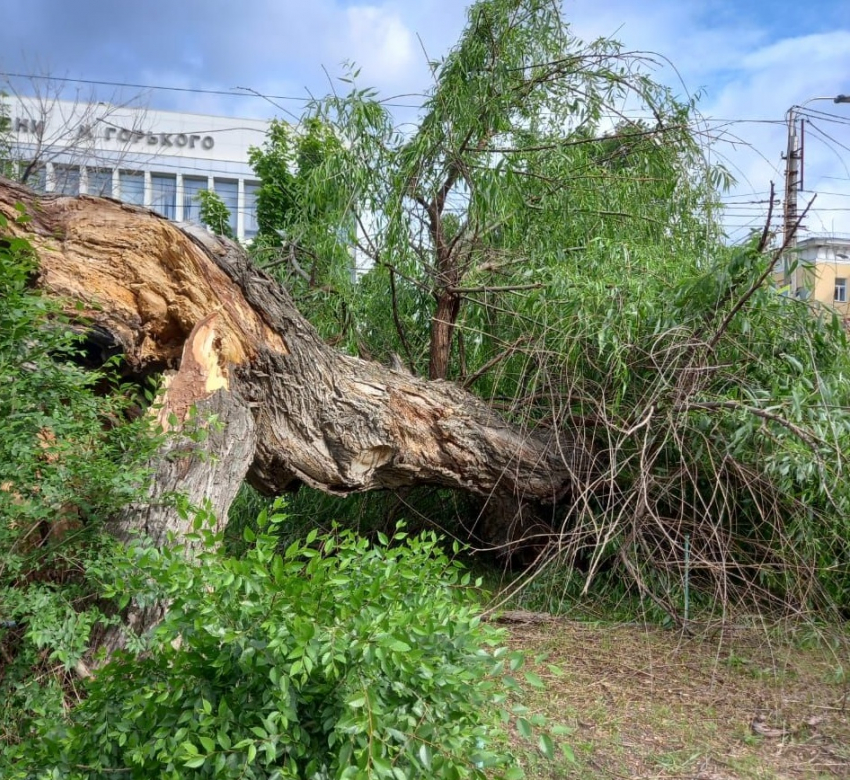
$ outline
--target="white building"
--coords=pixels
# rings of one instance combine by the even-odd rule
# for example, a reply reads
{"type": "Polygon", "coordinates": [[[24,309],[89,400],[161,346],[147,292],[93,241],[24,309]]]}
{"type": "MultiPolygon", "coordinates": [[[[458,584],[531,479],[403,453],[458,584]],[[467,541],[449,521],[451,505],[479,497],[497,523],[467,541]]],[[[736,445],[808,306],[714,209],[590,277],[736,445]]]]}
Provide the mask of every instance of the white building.
{"type": "Polygon", "coordinates": [[[30,186],[48,192],[101,195],[152,208],[176,222],[198,222],[199,215],[198,191],[215,190],[231,212],[231,228],[241,241],[256,236],[256,191],[259,184],[248,163],[249,146],[261,146],[268,128],[268,121],[165,111],[99,103],[95,104],[22,97],[4,100],[5,124],[11,134],[13,156],[30,186]]]}

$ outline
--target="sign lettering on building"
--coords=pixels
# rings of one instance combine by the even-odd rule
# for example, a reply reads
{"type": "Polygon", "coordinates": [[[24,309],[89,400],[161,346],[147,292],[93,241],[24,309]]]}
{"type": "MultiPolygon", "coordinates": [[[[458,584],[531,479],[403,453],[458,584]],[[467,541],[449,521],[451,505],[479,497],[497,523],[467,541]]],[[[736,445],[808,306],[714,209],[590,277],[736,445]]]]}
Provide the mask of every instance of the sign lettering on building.
{"type": "MultiPolygon", "coordinates": [[[[99,138],[104,141],[122,144],[142,144],[152,147],[164,148],[169,147],[210,150],[215,147],[215,138],[210,135],[141,131],[109,126],[102,127],[83,124],[77,130],[77,138],[95,140],[99,138]]],[[[26,118],[15,118],[11,123],[14,132],[41,137],[44,132],[44,122],[26,118]]]]}

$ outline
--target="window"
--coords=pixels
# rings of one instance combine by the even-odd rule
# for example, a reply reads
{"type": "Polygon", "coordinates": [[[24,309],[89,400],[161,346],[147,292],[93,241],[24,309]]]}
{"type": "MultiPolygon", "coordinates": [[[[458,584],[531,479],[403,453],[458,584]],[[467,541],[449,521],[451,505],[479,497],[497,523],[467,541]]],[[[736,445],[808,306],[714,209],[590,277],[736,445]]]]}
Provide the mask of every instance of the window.
{"type": "Polygon", "coordinates": [[[841,303],[847,303],[847,282],[846,278],[835,278],[834,298],[834,302],[841,303]]]}
{"type": "Polygon", "coordinates": [[[92,195],[106,197],[112,197],[112,170],[88,168],[87,173],[87,194],[92,195]]]}
{"type": "Polygon", "coordinates": [[[199,192],[208,190],[208,179],[204,178],[183,177],[183,221],[200,224],[200,203],[197,196],[199,192]]]}
{"type": "Polygon", "coordinates": [[[168,219],[173,220],[176,218],[176,176],[172,175],[154,173],[151,176],[151,185],[152,195],[151,204],[152,208],[168,219]]]}
{"type": "Polygon", "coordinates": [[[21,165],[21,176],[27,176],[22,182],[34,190],[42,193],[46,192],[46,184],[47,182],[46,169],[44,165],[30,163],[21,165]]]}
{"type": "Polygon", "coordinates": [[[134,171],[121,171],[119,177],[120,199],[125,202],[130,204],[144,206],[145,185],[143,173],[134,171]]]}
{"type": "Polygon", "coordinates": [[[78,195],[80,191],[80,173],[79,168],[68,166],[54,165],[54,192],[66,195],[78,195]]]}
{"type": "Polygon", "coordinates": [[[229,223],[234,237],[237,232],[238,198],[238,181],[226,180],[216,178],[214,181],[214,189],[229,211],[230,217],[229,223]]]}
{"type": "Polygon", "coordinates": [[[257,195],[260,185],[246,183],[244,189],[245,198],[244,209],[244,237],[247,239],[255,238],[258,232],[257,213],[257,195]]]}

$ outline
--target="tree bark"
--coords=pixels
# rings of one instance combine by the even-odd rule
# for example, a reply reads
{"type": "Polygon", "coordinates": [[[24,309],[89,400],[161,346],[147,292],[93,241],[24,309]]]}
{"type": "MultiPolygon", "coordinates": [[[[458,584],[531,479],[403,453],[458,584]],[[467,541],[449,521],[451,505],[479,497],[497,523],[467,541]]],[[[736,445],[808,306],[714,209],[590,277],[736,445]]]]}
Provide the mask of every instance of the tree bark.
{"type": "Polygon", "coordinates": [[[439,296],[435,312],[432,320],[429,361],[429,379],[442,379],[447,378],[451,354],[451,347],[455,326],[460,308],[460,297],[444,289],[439,296]]]}
{"type": "Polygon", "coordinates": [[[428,484],[461,489],[483,496],[555,502],[591,471],[593,459],[586,443],[562,432],[535,434],[511,427],[480,400],[453,383],[425,380],[332,350],[296,310],[289,295],[275,280],[254,266],[240,246],[196,228],[181,228],[146,210],[107,199],[87,197],[39,196],[21,186],[0,178],[0,210],[9,220],[8,232],[29,239],[39,255],[39,287],[114,341],[137,376],[165,373],[161,417],[165,426],[177,429],[157,458],[150,503],[128,507],[116,521],[115,532],[122,539],[137,528],[163,543],[169,530],[179,537],[188,531],[175,509],[159,497],[178,489],[196,503],[207,499],[222,524],[229,507],[244,477],[266,494],[278,494],[303,484],[341,495],[376,489],[428,484]],[[208,414],[216,414],[220,427],[202,443],[187,436],[192,425],[204,424],[208,414]],[[16,222],[16,203],[23,205],[30,219],[16,222]],[[173,457],[176,447],[186,457],[173,457]]]}

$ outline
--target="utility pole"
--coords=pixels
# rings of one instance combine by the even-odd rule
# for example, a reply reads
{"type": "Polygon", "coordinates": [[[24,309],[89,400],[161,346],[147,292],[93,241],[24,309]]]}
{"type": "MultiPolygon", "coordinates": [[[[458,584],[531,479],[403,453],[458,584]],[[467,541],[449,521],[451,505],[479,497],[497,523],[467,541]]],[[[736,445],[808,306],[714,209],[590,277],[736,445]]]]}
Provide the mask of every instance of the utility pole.
{"type": "MultiPolygon", "coordinates": [[[[793,253],[797,245],[798,195],[802,174],[802,150],[798,133],[798,112],[809,103],[821,100],[830,100],[835,103],[850,103],[850,95],[841,94],[835,97],[814,97],[790,108],[787,113],[788,135],[786,154],[785,189],[783,233],[785,249],[784,268],[784,281],[788,284],[788,268],[791,261],[788,256],[793,253]]],[[[796,266],[790,281],[791,294],[797,296],[798,287],[796,266]]]]}
{"type": "MultiPolygon", "coordinates": [[[[788,112],[788,135],[786,155],[784,214],[784,244],[789,252],[796,248],[797,212],[797,195],[799,187],[800,167],[800,158],[799,139],[797,129],[797,116],[796,107],[791,107],[788,112]]],[[[796,291],[796,286],[792,292],[796,291]]]]}

